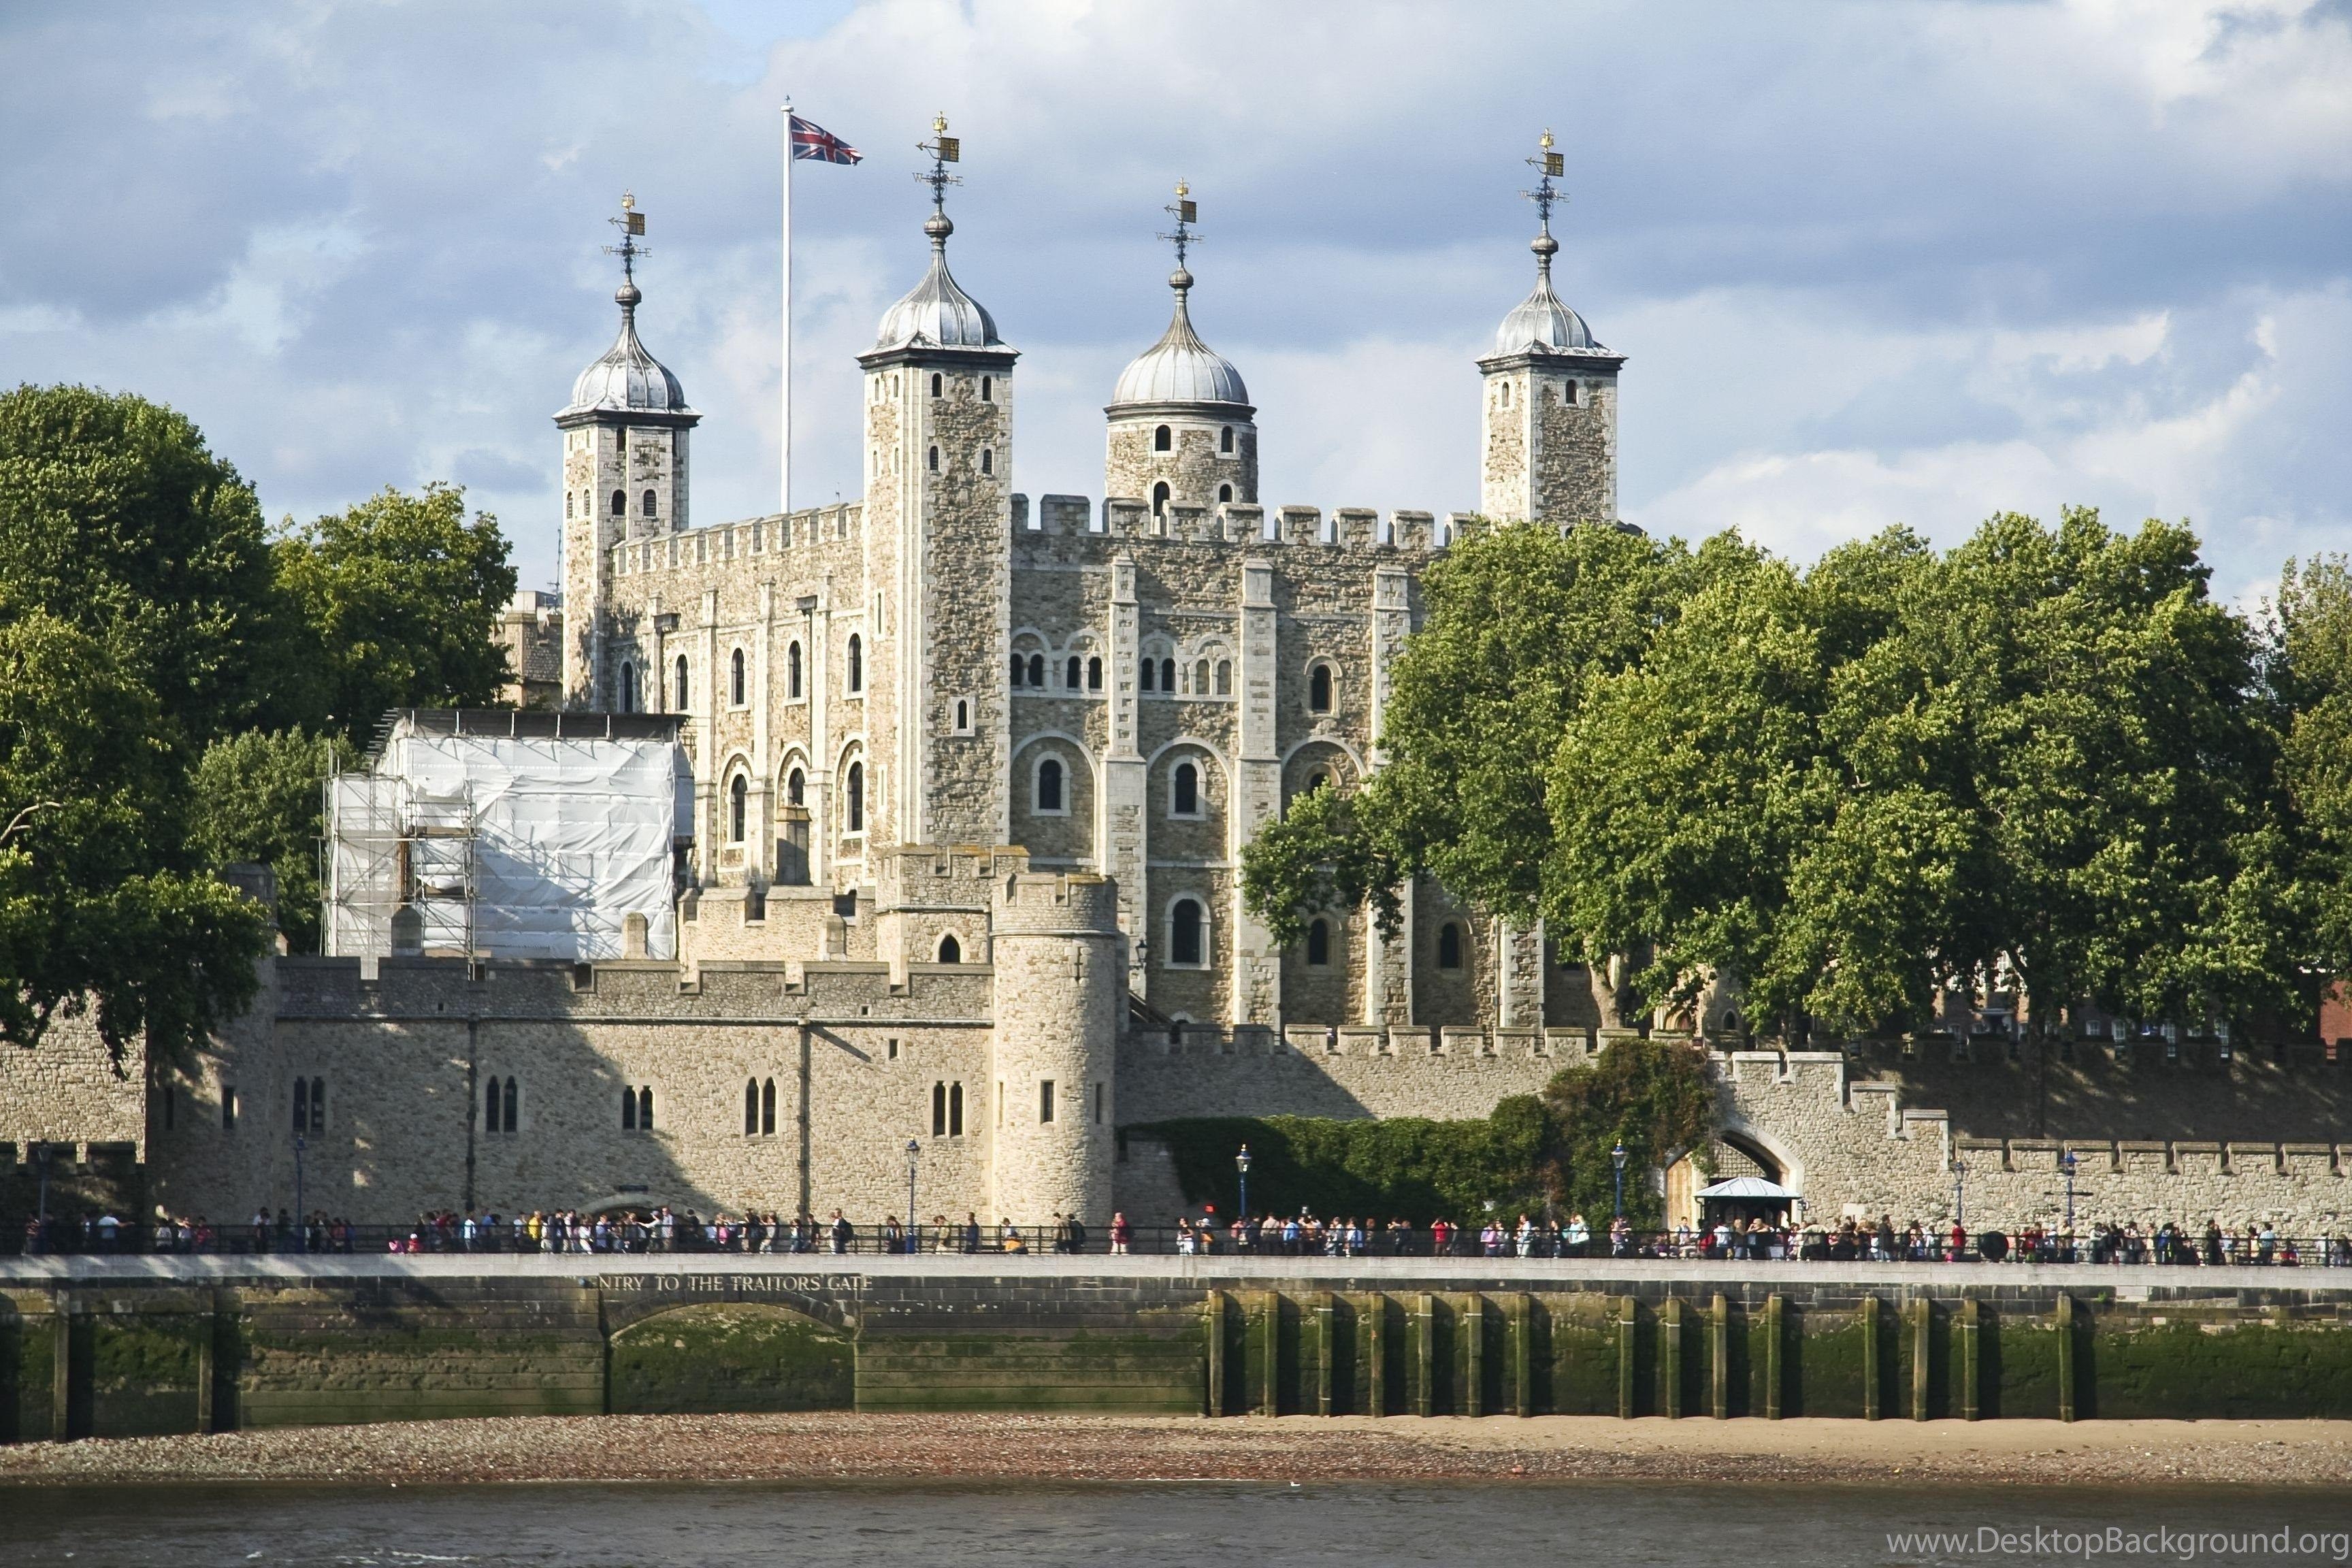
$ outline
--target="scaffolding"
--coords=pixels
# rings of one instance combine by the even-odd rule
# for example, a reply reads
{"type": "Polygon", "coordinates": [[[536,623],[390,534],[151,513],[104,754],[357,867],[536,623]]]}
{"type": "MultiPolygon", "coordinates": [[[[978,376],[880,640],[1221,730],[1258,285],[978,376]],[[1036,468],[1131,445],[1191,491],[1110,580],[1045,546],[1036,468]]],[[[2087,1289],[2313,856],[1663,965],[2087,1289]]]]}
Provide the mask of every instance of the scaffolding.
{"type": "Polygon", "coordinates": [[[325,951],[331,955],[479,957],[478,923],[480,896],[478,844],[479,824],[470,783],[452,791],[422,788],[409,779],[373,771],[334,774],[326,783],[325,951]]]}
{"type": "Polygon", "coordinates": [[[690,779],[672,720],[656,716],[408,710],[390,716],[363,768],[325,781],[324,950],[331,956],[541,959],[582,962],[631,955],[667,958],[677,952],[672,873],[677,839],[691,830],[690,779]]]}

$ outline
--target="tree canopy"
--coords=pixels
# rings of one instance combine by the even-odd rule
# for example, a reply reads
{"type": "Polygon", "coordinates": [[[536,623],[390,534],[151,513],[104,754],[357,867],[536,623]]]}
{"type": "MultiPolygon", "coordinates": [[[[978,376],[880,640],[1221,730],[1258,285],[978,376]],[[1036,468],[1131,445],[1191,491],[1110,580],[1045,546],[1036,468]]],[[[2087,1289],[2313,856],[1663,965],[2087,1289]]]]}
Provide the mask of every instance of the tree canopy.
{"type": "Polygon", "coordinates": [[[2307,1005],[2306,968],[2339,969],[2352,951],[2352,903],[2338,904],[2315,942],[2307,912],[2343,888],[2352,840],[2352,585],[2340,561],[2286,576],[2279,647],[2211,595],[2188,527],[2154,521],[2124,533],[2075,509],[2053,526],[2005,513],[1947,552],[1900,529],[1836,549],[1804,569],[1722,535],[1692,551],[1600,529],[1513,525],[1472,537],[1429,574],[1425,623],[1397,662],[1383,744],[1395,762],[1352,796],[1308,801],[1244,858],[1244,893],[1281,938],[1316,908],[1383,897],[1379,885],[1425,874],[1507,919],[1544,918],[1552,935],[1595,964],[1618,958],[1643,1000],[1686,998],[1714,974],[1735,976],[1758,1020],[1847,1034],[1917,1025],[1942,987],[2026,986],[2042,1026],[2078,998],[2145,1019],[2282,1016],[2307,1005]]]}
{"type": "Polygon", "coordinates": [[[466,515],[460,490],[433,484],[415,497],[389,489],[341,513],[268,535],[254,491],[182,415],[140,398],[77,387],[21,387],[0,395],[0,1042],[34,1045],[56,1016],[88,1014],[117,1053],[142,1033],[158,1057],[186,1047],[250,997],[267,927],[259,912],[213,874],[229,860],[262,860],[278,870],[281,920],[291,942],[315,944],[320,777],[392,707],[494,702],[506,668],[495,629],[515,580],[495,519],[466,515]]]}

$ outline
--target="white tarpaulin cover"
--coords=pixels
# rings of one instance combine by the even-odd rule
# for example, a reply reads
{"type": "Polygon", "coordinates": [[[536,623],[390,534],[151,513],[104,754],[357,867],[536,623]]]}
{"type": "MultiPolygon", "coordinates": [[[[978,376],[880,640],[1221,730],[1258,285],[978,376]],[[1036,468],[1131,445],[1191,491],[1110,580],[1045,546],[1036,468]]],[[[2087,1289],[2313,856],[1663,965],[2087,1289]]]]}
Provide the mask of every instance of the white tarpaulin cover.
{"type": "Polygon", "coordinates": [[[670,739],[572,738],[431,732],[405,723],[394,726],[371,772],[330,781],[329,952],[346,955],[422,951],[472,951],[490,957],[580,962],[622,958],[627,916],[645,916],[647,956],[663,960],[677,955],[672,861],[681,795],[690,803],[690,780],[683,752],[670,739]],[[405,895],[407,916],[394,918],[405,895]]]}

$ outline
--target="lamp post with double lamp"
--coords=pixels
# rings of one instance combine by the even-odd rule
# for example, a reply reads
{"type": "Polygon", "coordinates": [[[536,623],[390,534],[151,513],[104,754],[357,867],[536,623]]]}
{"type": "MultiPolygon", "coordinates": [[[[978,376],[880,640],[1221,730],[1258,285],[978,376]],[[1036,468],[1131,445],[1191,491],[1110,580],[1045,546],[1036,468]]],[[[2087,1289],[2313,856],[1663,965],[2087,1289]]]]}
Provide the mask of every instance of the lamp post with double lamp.
{"type": "Polygon", "coordinates": [[[1967,1166],[1964,1161],[1956,1158],[1951,1163],[1950,1169],[1955,1178],[1955,1226],[1965,1230],[1964,1197],[1967,1166]]]}
{"type": "Polygon", "coordinates": [[[910,1137],[906,1145],[908,1166],[908,1225],[904,1249],[909,1254],[919,1253],[919,1249],[916,1204],[917,1191],[917,1173],[919,1152],[919,1142],[910,1137]]]}
{"type": "Polygon", "coordinates": [[[1235,1163],[1239,1178],[1239,1220],[1245,1224],[1248,1218],[1248,1204],[1247,1179],[1253,1159],[1246,1145],[1243,1144],[1235,1156],[1235,1163]]]}
{"type": "Polygon", "coordinates": [[[1615,1194],[1614,1206],[1616,1218],[1622,1220],[1624,1215],[1623,1203],[1623,1178],[1629,1153],[1621,1141],[1612,1150],[1615,1194]]]}

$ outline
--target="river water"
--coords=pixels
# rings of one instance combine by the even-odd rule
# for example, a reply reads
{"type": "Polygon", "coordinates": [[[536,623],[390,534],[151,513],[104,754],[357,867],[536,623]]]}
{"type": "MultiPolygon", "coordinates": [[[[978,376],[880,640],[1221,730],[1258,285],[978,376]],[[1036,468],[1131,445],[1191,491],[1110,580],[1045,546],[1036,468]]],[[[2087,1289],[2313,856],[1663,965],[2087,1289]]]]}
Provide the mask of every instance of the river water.
{"type": "Polygon", "coordinates": [[[1963,1563],[2352,1563],[2352,1490],[1940,1488],[1914,1494],[1892,1488],[1777,1487],[1696,1488],[1654,1484],[1223,1483],[952,1486],[878,1483],[675,1485],[0,1487],[0,1563],[151,1568],[243,1563],[422,1568],[465,1564],[581,1568],[719,1564],[919,1565],[1110,1563],[1124,1568],[1220,1568],[1226,1564],[1444,1564],[1447,1568],[1591,1563],[1759,1568],[1963,1563]],[[1889,1531],[1943,1533],[1942,1543],[1889,1539],[1889,1531]],[[2209,1537],[2264,1533],[2261,1545],[2209,1537]]]}

